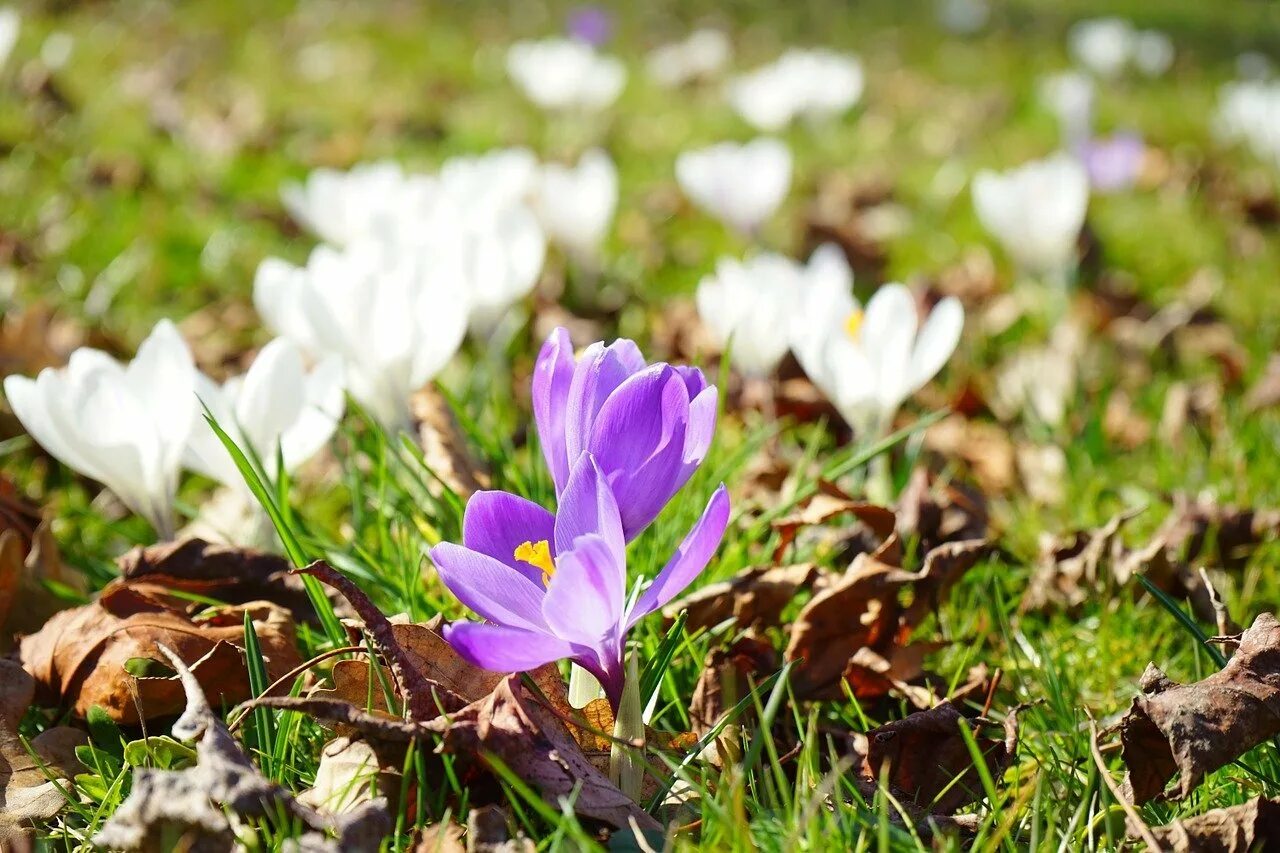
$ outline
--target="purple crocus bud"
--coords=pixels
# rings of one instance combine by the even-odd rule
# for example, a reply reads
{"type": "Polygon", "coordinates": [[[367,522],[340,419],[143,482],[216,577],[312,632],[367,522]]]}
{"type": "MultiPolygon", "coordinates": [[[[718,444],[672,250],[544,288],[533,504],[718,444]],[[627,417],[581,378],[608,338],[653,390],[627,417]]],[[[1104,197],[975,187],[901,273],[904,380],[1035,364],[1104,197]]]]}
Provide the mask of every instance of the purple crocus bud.
{"type": "Polygon", "coordinates": [[[562,658],[571,660],[596,676],[616,711],[625,682],[624,649],[626,633],[643,617],[661,607],[686,588],[706,566],[719,545],[729,519],[729,498],[723,484],[716,490],[703,513],[665,567],[634,602],[627,601],[626,545],[619,506],[600,466],[591,454],[583,454],[571,472],[556,515],[518,496],[498,491],[479,491],[471,497],[464,514],[463,545],[441,543],[429,553],[443,583],[463,603],[487,622],[456,622],[444,628],[444,636],[464,659],[482,668],[502,672],[525,671],[562,658]]]}
{"type": "Polygon", "coordinates": [[[1120,132],[1109,137],[1086,141],[1080,148],[1080,156],[1093,188],[1101,192],[1113,192],[1128,189],[1135,184],[1139,176],[1145,154],[1145,147],[1140,135],[1130,132],[1120,132]]]}
{"type": "Polygon", "coordinates": [[[566,28],[569,35],[573,38],[599,48],[609,42],[613,29],[613,15],[607,10],[594,4],[572,8],[567,17],[566,28]]]}
{"type": "Polygon", "coordinates": [[[704,460],[714,434],[718,393],[699,369],[659,363],[648,365],[635,342],[623,338],[607,346],[600,342],[590,345],[576,361],[567,330],[559,327],[551,333],[539,353],[532,382],[533,407],[538,433],[559,497],[566,489],[571,469],[583,453],[593,453],[615,495],[621,513],[625,539],[630,541],[646,528],[704,460]]]}

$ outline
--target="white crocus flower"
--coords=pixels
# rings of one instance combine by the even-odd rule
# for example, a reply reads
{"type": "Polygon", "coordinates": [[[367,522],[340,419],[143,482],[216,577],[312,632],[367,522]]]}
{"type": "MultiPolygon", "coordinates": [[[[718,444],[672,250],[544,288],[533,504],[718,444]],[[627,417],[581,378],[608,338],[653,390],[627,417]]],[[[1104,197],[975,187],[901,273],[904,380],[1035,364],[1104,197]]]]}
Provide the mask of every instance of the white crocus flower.
{"type": "Polygon", "coordinates": [[[1065,144],[1073,148],[1084,143],[1091,137],[1095,97],[1095,86],[1092,78],[1080,71],[1066,71],[1042,79],[1039,88],[1041,100],[1058,119],[1065,144]]]}
{"type": "Polygon", "coordinates": [[[268,259],[259,267],[254,286],[255,307],[272,330],[296,343],[313,360],[334,354],[342,359],[348,391],[384,426],[395,429],[409,423],[408,397],[436,375],[456,353],[465,334],[468,306],[458,254],[442,251],[433,255],[386,251],[384,247],[363,243],[338,251],[322,245],[313,251],[305,267],[297,267],[277,259],[268,259]]]}
{"type": "Polygon", "coordinates": [[[719,30],[705,28],[694,31],[684,40],[662,46],[651,51],[647,59],[647,67],[650,75],[661,87],[674,88],[701,79],[706,79],[720,72],[729,62],[732,50],[729,38],[719,30]]]}
{"type": "Polygon", "coordinates": [[[792,163],[791,154],[785,143],[772,138],[760,138],[742,145],[727,142],[680,154],[675,164],[676,178],[685,195],[703,210],[743,233],[752,234],[775,212],[790,188],[792,163]]]}
{"type": "Polygon", "coordinates": [[[435,191],[434,180],[431,176],[408,174],[395,162],[382,161],[358,165],[347,171],[324,168],[312,171],[304,183],[286,184],[280,193],[286,208],[293,218],[318,237],[337,246],[347,245],[376,235],[400,218],[420,208],[435,191]]]}
{"type": "Polygon", "coordinates": [[[839,271],[839,260],[829,248],[821,259],[816,254],[809,267],[809,294],[800,304],[804,307],[792,326],[793,348],[808,377],[825,393],[855,431],[873,441],[888,430],[900,406],[939,372],[957,347],[963,324],[963,309],[957,299],[947,298],[937,304],[921,327],[914,298],[904,285],[893,283],[880,286],[863,311],[843,282],[851,281],[851,273],[839,271]]]}
{"type": "MultiPolygon", "coordinates": [[[[197,377],[197,395],[219,426],[244,450],[256,455],[270,478],[278,476],[278,460],[283,457],[285,471],[291,471],[318,452],[335,432],[344,407],[342,360],[330,355],[307,371],[300,347],[286,338],[276,338],[263,347],[245,374],[233,377],[220,385],[201,373],[197,377]]],[[[185,454],[185,466],[248,496],[247,486],[231,455],[208,423],[199,423],[192,432],[185,454]]]]}
{"type": "Polygon", "coordinates": [[[1135,31],[1127,21],[1116,17],[1105,17],[1082,21],[1074,25],[1068,34],[1069,48],[1075,60],[1093,73],[1105,79],[1116,78],[1130,61],[1134,48],[1135,31]]]}
{"type": "Polygon", "coordinates": [[[148,520],[161,538],[171,538],[175,529],[173,508],[183,453],[197,416],[196,373],[188,346],[170,321],[159,322],[129,364],[122,364],[100,350],[82,347],[73,353],[66,368],[46,368],[35,380],[11,375],[3,384],[11,407],[28,432],[49,453],[80,474],[103,483],[131,509],[148,520]]]}
{"type": "Polygon", "coordinates": [[[483,154],[451,157],[442,164],[437,175],[433,194],[428,205],[432,215],[474,228],[486,228],[510,208],[523,206],[535,187],[539,168],[537,157],[526,147],[493,149],[483,154]]]}
{"type": "Polygon", "coordinates": [[[1227,84],[1222,90],[1215,122],[1215,133],[1227,142],[1244,142],[1258,158],[1280,167],[1280,82],[1246,81],[1227,84]]]}
{"type": "Polygon", "coordinates": [[[1132,61],[1135,67],[1147,77],[1160,77],[1171,67],[1175,57],[1175,50],[1172,40],[1164,33],[1154,30],[1139,31],[1134,37],[1132,61]]]}
{"type": "Polygon", "coordinates": [[[4,65],[17,42],[21,27],[21,16],[19,10],[12,6],[0,7],[0,65],[4,65]]]}
{"type": "Polygon", "coordinates": [[[696,304],[701,320],[722,348],[731,347],[731,357],[737,367],[753,378],[765,377],[775,369],[790,347],[790,330],[785,320],[802,293],[801,269],[792,259],[773,253],[760,253],[744,261],[728,258],[719,260],[714,274],[703,277],[696,291],[696,304]]]}
{"type": "Polygon", "coordinates": [[[853,107],[861,97],[864,86],[864,73],[857,57],[820,49],[792,49],[783,54],[778,60],[732,81],[727,92],[730,103],[742,118],[758,130],[772,132],[780,130],[799,117],[818,120],[839,116],[853,107]]]}
{"type": "Polygon", "coordinates": [[[981,171],[972,183],[973,200],[977,215],[985,229],[996,238],[1015,261],[1029,272],[1065,277],[1073,266],[1077,239],[1084,222],[1088,202],[1089,188],[1088,177],[1083,167],[1068,154],[1060,154],[1001,173],[981,171]]]}
{"type": "Polygon", "coordinates": [[[528,99],[543,109],[596,111],[610,106],[625,86],[626,70],[618,59],[600,54],[590,45],[582,41],[560,38],[550,38],[539,41],[524,41],[513,44],[507,52],[506,65],[508,73],[528,99]]]}
{"type": "Polygon", "coordinates": [[[548,237],[578,258],[587,259],[596,255],[613,219],[618,199],[618,180],[617,169],[608,154],[596,148],[583,154],[575,167],[556,164],[544,164],[537,175],[534,194],[534,206],[539,219],[548,237]]]}

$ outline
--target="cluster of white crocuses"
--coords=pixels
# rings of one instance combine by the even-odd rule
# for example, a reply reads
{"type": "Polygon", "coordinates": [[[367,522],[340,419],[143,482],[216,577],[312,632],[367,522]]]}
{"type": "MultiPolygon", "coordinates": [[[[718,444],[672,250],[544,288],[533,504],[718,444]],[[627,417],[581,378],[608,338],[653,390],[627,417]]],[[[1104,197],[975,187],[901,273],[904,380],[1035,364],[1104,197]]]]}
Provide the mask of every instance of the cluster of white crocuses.
{"type": "Polygon", "coordinates": [[[743,261],[725,258],[698,286],[696,298],[700,319],[747,378],[761,379],[772,372],[790,350],[814,384],[822,391],[860,437],[876,440],[891,427],[895,414],[904,402],[939,372],[957,347],[963,324],[963,308],[953,297],[939,301],[922,324],[916,300],[903,284],[891,283],[880,286],[863,309],[853,293],[853,274],[841,250],[830,243],[817,248],[806,265],[775,253],[759,253],[743,261]]]}
{"type": "Polygon", "coordinates": [[[296,347],[287,340],[275,339],[260,351],[247,373],[218,385],[195,368],[189,348],[172,322],[160,321],[127,365],[92,347],[76,350],[65,368],[47,368],[35,378],[7,376],[3,387],[14,413],[39,444],[68,467],[107,486],[128,508],[147,519],[162,538],[172,538],[176,528],[174,504],[181,469],[196,471],[238,491],[247,488],[231,455],[201,414],[201,403],[243,451],[257,458],[269,476],[276,476],[280,460],[291,471],[314,454],[331,438],[343,409],[343,375],[338,359],[325,359],[308,368],[296,347]]]}
{"type": "Polygon", "coordinates": [[[526,149],[500,149],[484,155],[449,159],[435,174],[409,173],[392,164],[363,165],[343,174],[322,170],[312,174],[304,185],[287,188],[283,197],[292,214],[328,243],[315,249],[303,267],[270,258],[259,269],[254,288],[255,305],[270,329],[291,340],[313,359],[336,353],[344,361],[351,396],[389,429],[404,426],[409,420],[408,400],[412,392],[436,376],[455,354],[469,328],[483,337],[499,326],[509,311],[535,287],[544,264],[547,238],[584,263],[595,257],[612,221],[618,198],[617,172],[611,159],[601,150],[586,151],[575,166],[541,163],[526,149]]]}
{"type": "Polygon", "coordinates": [[[1068,36],[1069,49],[1075,61],[1092,73],[1104,79],[1117,78],[1127,67],[1133,67],[1147,77],[1157,77],[1167,72],[1175,57],[1175,49],[1167,34],[1154,30],[1139,30],[1126,20],[1116,17],[1105,17],[1081,21],[1073,26],[1068,36]]]}
{"type": "Polygon", "coordinates": [[[857,57],[825,49],[790,49],[772,63],[730,81],[727,93],[731,105],[742,118],[759,131],[775,133],[800,118],[816,121],[838,117],[853,107],[862,96],[864,85],[863,69],[857,57]]]}

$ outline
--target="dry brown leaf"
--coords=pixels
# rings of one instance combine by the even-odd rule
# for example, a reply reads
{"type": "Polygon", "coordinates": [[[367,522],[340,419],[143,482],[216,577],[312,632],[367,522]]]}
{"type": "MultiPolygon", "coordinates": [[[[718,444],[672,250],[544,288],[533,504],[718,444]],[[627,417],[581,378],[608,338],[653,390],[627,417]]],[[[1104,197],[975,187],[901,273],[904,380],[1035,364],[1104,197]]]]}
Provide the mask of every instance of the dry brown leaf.
{"type": "Polygon", "coordinates": [[[1243,804],[1211,810],[1200,815],[1176,820],[1167,825],[1149,829],[1156,839],[1170,853],[1241,853],[1269,849],[1280,842],[1280,800],[1257,797],[1243,804]]]}
{"type": "Polygon", "coordinates": [[[1250,389],[1245,398],[1245,405],[1246,411],[1253,412],[1280,405],[1280,353],[1271,354],[1264,372],[1250,389]]]}
{"type": "Polygon", "coordinates": [[[919,467],[914,470],[908,483],[899,496],[896,513],[896,529],[901,537],[917,537],[921,551],[927,552],[947,542],[987,538],[990,530],[987,502],[984,496],[974,488],[950,483],[931,482],[931,476],[927,469],[919,467]]]}
{"type": "Polygon", "coordinates": [[[1131,450],[1144,444],[1151,438],[1152,426],[1149,420],[1137,413],[1128,394],[1118,389],[1110,395],[1104,412],[1102,427],[1107,438],[1124,449],[1131,450]]]}
{"type": "Polygon", "coordinates": [[[790,513],[773,521],[772,526],[780,537],[772,555],[774,564],[782,563],[786,550],[796,538],[802,528],[822,525],[839,516],[850,515],[859,521],[873,536],[874,540],[866,550],[872,550],[891,537],[897,521],[892,509],[853,499],[833,484],[820,480],[817,492],[804,500],[790,513]]]}
{"type": "Polygon", "coordinates": [[[78,729],[63,726],[45,730],[30,741],[30,747],[40,759],[33,759],[18,734],[18,726],[27,709],[34,703],[35,682],[16,661],[0,658],[0,849],[24,831],[24,827],[53,818],[66,804],[72,789],[71,779],[84,769],[75,755],[75,748],[88,742],[87,735],[78,729]]]}
{"type": "Polygon", "coordinates": [[[1039,445],[1019,442],[1016,447],[1016,461],[1025,492],[1032,501],[1049,506],[1056,506],[1062,503],[1065,497],[1065,479],[1067,472],[1067,460],[1064,452],[1059,446],[1051,444],[1039,445]]]}
{"type": "Polygon", "coordinates": [[[733,617],[740,628],[777,625],[786,607],[800,591],[822,589],[829,581],[832,573],[812,563],[802,563],[794,565],[751,567],[740,571],[729,579],[711,584],[665,606],[662,613],[666,619],[675,619],[682,610],[688,613],[686,628],[691,631],[715,626],[733,617]]]}
{"type": "Polygon", "coordinates": [[[161,596],[155,587],[135,587],[131,581],[117,580],[108,585],[93,603],[55,614],[38,633],[22,638],[19,651],[24,668],[33,675],[44,694],[83,718],[94,705],[102,707],[113,720],[126,724],[138,724],[140,711],[147,719],[179,713],[184,703],[181,684],[169,678],[135,677],[126,672],[126,664],[137,659],[157,660],[156,643],[169,645],[194,662],[192,667],[201,683],[222,702],[233,704],[251,696],[243,654],[244,618],[248,613],[256,629],[269,678],[278,678],[301,663],[294,644],[294,623],[286,610],[268,602],[250,602],[242,606],[219,608],[192,617],[185,608],[190,602],[167,594],[177,588],[164,588],[161,596]]]}
{"type": "Polygon", "coordinates": [[[281,556],[249,549],[210,543],[199,538],[135,547],[116,560],[122,578],[130,582],[134,588],[162,598],[167,590],[178,590],[231,604],[243,604],[254,601],[269,601],[289,610],[297,620],[314,623],[318,620],[301,578],[291,573],[292,565],[281,556]]]}
{"type": "Polygon", "coordinates": [[[1120,555],[1122,547],[1118,539],[1119,530],[1141,511],[1133,510],[1116,514],[1105,524],[1097,529],[1076,531],[1057,538],[1043,533],[1040,545],[1040,556],[1021,603],[1022,611],[1038,610],[1052,604],[1069,608],[1078,607],[1094,595],[1110,572],[1110,567],[1120,555]]]}
{"type": "Polygon", "coordinates": [[[693,730],[699,736],[704,735],[714,727],[721,717],[748,693],[752,686],[752,681],[759,681],[778,670],[778,656],[771,643],[749,636],[738,638],[728,649],[715,649],[708,656],[691,698],[689,714],[693,730]]]}
{"type": "Polygon", "coordinates": [[[1009,713],[1002,725],[1000,738],[985,734],[994,724],[986,719],[967,719],[952,702],[945,702],[930,709],[919,711],[854,737],[855,752],[862,757],[863,776],[872,782],[885,777],[901,799],[936,815],[947,815],[985,796],[979,773],[960,727],[967,728],[978,746],[992,776],[998,779],[1015,755],[1017,746],[1017,709],[1009,713]]]}
{"type": "Polygon", "coordinates": [[[496,806],[486,806],[471,810],[468,816],[466,837],[467,843],[467,853],[533,853],[536,849],[536,845],[521,833],[512,839],[509,818],[505,810],[496,806]]]}
{"type": "Polygon", "coordinates": [[[882,281],[888,255],[883,241],[893,229],[892,220],[902,208],[894,203],[892,186],[883,180],[855,184],[837,175],[829,175],[820,181],[818,195],[805,220],[803,241],[805,256],[824,243],[834,243],[841,249],[859,281],[882,281]]]}
{"type": "Polygon", "coordinates": [[[1153,665],[1149,665],[1140,682],[1142,692],[1119,724],[1124,760],[1129,771],[1125,785],[1134,803],[1142,804],[1159,797],[1182,799],[1192,792],[1206,774],[1225,766],[1255,746],[1280,733],[1280,623],[1270,613],[1263,613],[1236,640],[1238,647],[1224,668],[1199,682],[1183,685],[1173,682],[1153,665]],[[1179,779],[1175,788],[1165,793],[1166,782],[1176,773],[1179,779]]]}
{"type": "Polygon", "coordinates": [[[808,602],[794,621],[784,659],[798,662],[792,674],[792,685],[798,697],[810,699],[840,699],[844,694],[842,684],[851,659],[864,647],[890,661],[926,614],[935,609],[952,585],[988,551],[988,545],[984,540],[969,540],[945,544],[929,552],[919,572],[910,572],[886,561],[896,549],[884,548],[875,555],[860,555],[842,576],[808,602]],[[914,597],[908,606],[901,598],[908,589],[914,597]]]}
{"type": "Polygon", "coordinates": [[[948,460],[957,460],[965,464],[984,493],[989,495],[1008,492],[1018,484],[1014,444],[1008,434],[996,424],[967,420],[957,415],[950,415],[927,429],[924,440],[925,447],[948,460]]]}
{"type": "Polygon", "coordinates": [[[95,846],[124,851],[146,851],[164,849],[232,849],[235,837],[227,812],[246,818],[287,815],[311,831],[297,842],[304,849],[328,849],[375,852],[392,828],[384,800],[368,802],[338,819],[328,818],[300,803],[288,790],[262,776],[209,706],[196,677],[177,654],[162,645],[160,651],[178,673],[186,708],[172,727],[174,737],[184,740],[196,740],[197,764],[178,772],[136,768],[129,795],[93,838],[95,846]],[[339,836],[335,842],[329,842],[328,832],[339,836]]]}
{"type": "Polygon", "coordinates": [[[68,318],[56,316],[47,304],[36,302],[17,312],[8,310],[0,321],[0,377],[15,374],[34,374],[47,367],[63,366],[73,350],[87,342],[84,330],[68,318]]]}
{"type": "Polygon", "coordinates": [[[469,448],[466,437],[446,399],[434,384],[428,384],[413,394],[410,399],[410,409],[419,443],[423,451],[425,462],[438,481],[465,501],[475,492],[489,487],[490,473],[469,448]]]}
{"type": "Polygon", "coordinates": [[[1186,429],[1191,426],[1210,436],[1220,434],[1225,427],[1225,415],[1223,409],[1223,394],[1221,386],[1215,380],[1207,380],[1190,384],[1183,382],[1174,382],[1167,390],[1158,430],[1160,440],[1176,448],[1181,447],[1186,429]]]}
{"type": "Polygon", "coordinates": [[[363,740],[339,737],[323,745],[313,787],[297,795],[299,802],[323,814],[342,814],[358,809],[380,797],[394,803],[398,790],[398,774],[384,771],[380,766],[378,756],[373,747],[363,740]]]}
{"type": "Polygon", "coordinates": [[[464,840],[464,829],[455,823],[429,823],[415,832],[409,848],[412,853],[466,853],[467,849],[464,840]]]}

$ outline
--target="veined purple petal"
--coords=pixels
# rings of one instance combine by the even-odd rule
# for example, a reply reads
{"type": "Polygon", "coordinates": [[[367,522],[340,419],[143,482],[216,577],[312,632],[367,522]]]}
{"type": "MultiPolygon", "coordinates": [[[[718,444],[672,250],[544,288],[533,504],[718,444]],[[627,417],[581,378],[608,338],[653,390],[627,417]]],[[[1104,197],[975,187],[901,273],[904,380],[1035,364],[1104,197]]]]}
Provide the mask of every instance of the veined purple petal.
{"type": "Polygon", "coordinates": [[[699,520],[689,532],[671,559],[637,601],[627,621],[628,630],[641,618],[661,607],[685,589],[707,565],[720,544],[729,519],[730,503],[725,487],[722,483],[711,498],[699,520]]]}
{"type": "Polygon", "coordinates": [[[571,644],[549,634],[505,626],[470,622],[456,622],[444,627],[443,636],[464,659],[476,666],[495,672],[521,672],[536,668],[544,664],[573,656],[571,644]]]}
{"type": "Polygon", "coordinates": [[[663,450],[637,469],[615,468],[609,476],[610,487],[617,498],[624,532],[628,541],[634,539],[655,519],[672,497],[687,481],[695,469],[683,463],[683,439],[668,444],[663,450]]]}
{"type": "Polygon", "coordinates": [[[569,477],[570,461],[566,446],[566,420],[570,388],[574,375],[573,349],[569,334],[565,328],[558,327],[548,336],[539,353],[532,378],[532,396],[535,421],[544,456],[552,475],[558,493],[563,490],[569,477]]]}
{"type": "Polygon", "coordinates": [[[625,546],[624,529],[615,494],[593,455],[587,453],[582,455],[574,466],[567,485],[560,499],[554,533],[555,551],[558,555],[576,547],[575,542],[586,535],[599,535],[612,551],[625,575],[625,546]]]}
{"type": "Polygon", "coordinates": [[[564,640],[600,650],[603,656],[609,657],[611,650],[622,647],[620,642],[626,578],[625,554],[620,554],[601,536],[590,534],[576,539],[572,549],[560,551],[555,573],[552,577],[542,604],[543,616],[551,631],[564,640]]]}
{"type": "Polygon", "coordinates": [[[545,592],[540,582],[535,583],[519,572],[489,556],[452,543],[441,543],[430,550],[430,556],[443,583],[463,604],[488,621],[517,628],[545,631],[546,627],[542,614],[542,602],[545,592]]]}
{"type": "Polygon", "coordinates": [[[466,506],[463,524],[463,544],[469,550],[492,557],[513,569],[541,588],[543,583],[541,569],[515,559],[514,555],[517,548],[525,542],[537,542],[545,540],[553,544],[555,519],[548,510],[524,498],[502,491],[480,491],[473,494],[466,506]]]}
{"type": "Polygon", "coordinates": [[[565,444],[570,467],[587,446],[597,415],[607,399],[629,377],[645,368],[645,360],[637,345],[629,339],[619,339],[607,347],[600,341],[588,347],[576,364],[570,390],[565,426],[565,444]]]}
{"type": "Polygon", "coordinates": [[[683,365],[672,365],[685,382],[689,398],[694,399],[709,386],[703,371],[695,367],[683,365]]]}

